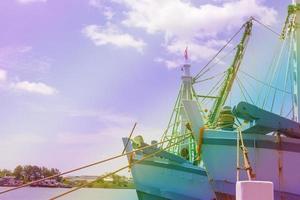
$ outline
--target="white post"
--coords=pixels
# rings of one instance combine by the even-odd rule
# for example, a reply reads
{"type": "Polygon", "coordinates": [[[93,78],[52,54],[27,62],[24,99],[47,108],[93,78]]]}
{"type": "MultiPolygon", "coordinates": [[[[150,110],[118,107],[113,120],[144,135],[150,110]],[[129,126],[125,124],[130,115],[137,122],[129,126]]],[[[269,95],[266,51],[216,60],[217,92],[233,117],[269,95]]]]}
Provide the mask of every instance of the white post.
{"type": "Polygon", "coordinates": [[[272,182],[260,181],[238,181],[236,184],[236,200],[274,200],[274,193],[273,184],[272,182]]]}

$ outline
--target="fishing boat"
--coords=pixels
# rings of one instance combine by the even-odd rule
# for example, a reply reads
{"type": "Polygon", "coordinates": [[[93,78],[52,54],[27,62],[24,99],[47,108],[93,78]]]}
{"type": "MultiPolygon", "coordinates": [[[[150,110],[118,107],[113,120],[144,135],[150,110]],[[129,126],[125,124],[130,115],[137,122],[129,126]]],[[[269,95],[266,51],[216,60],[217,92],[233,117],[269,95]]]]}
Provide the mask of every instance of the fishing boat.
{"type": "Polygon", "coordinates": [[[133,165],[131,171],[136,187],[139,199],[201,199],[208,200],[212,199],[229,200],[235,199],[235,190],[236,182],[240,180],[253,180],[270,181],[274,183],[275,200],[293,200],[300,199],[300,190],[298,186],[300,182],[300,175],[297,171],[297,167],[300,163],[300,95],[300,62],[298,57],[300,49],[300,0],[298,0],[288,7],[288,14],[282,32],[279,36],[281,47],[278,55],[274,56],[275,64],[271,65],[267,74],[271,78],[259,81],[254,74],[244,73],[265,87],[261,96],[256,86],[253,95],[257,95],[258,102],[254,102],[238,78],[240,70],[253,30],[253,21],[274,32],[271,28],[254,18],[250,18],[213,58],[197,75],[191,77],[188,61],[183,66],[182,84],[167,128],[159,142],[152,141],[150,145],[146,144],[141,136],[133,138],[122,138],[127,151],[128,152],[141,147],[149,146],[148,150],[142,150],[128,157],[129,162],[140,161],[133,165]],[[231,63],[217,83],[218,87],[213,87],[206,95],[199,95],[194,86],[198,82],[198,78],[209,70],[207,68],[238,34],[244,31],[237,45],[233,48],[235,53],[231,63]],[[242,94],[239,101],[233,106],[228,106],[230,97],[236,84],[238,84],[242,94]],[[211,99],[210,107],[204,109],[201,99],[211,99]],[[160,152],[147,160],[142,160],[145,155],[149,155],[154,152],[160,152]],[[188,138],[181,142],[180,137],[189,134],[188,138]],[[286,57],[282,56],[282,52],[286,50],[286,57]],[[215,95],[211,95],[211,91],[217,91],[215,95]],[[286,62],[279,62],[280,58],[286,62]],[[277,102],[281,100],[281,106],[277,102]]]}
{"type": "MultiPolygon", "coordinates": [[[[300,86],[300,63],[299,59],[300,45],[300,31],[299,27],[300,21],[300,1],[298,1],[288,7],[288,14],[281,38],[288,46],[287,65],[285,66],[287,74],[291,74],[291,108],[292,114],[289,119],[281,113],[275,113],[266,109],[261,106],[246,102],[240,102],[232,109],[235,119],[241,121],[240,129],[231,131],[212,129],[207,129],[203,135],[203,159],[210,174],[213,180],[211,183],[215,191],[229,196],[234,200],[235,190],[235,184],[238,179],[254,179],[273,182],[274,188],[275,200],[293,200],[300,199],[300,190],[299,186],[300,180],[300,175],[297,171],[297,167],[300,163],[300,125],[299,121],[300,113],[299,106],[300,100],[299,96],[300,86]],[[243,142],[246,149],[248,157],[239,156],[237,148],[239,142],[243,142]],[[240,166],[238,160],[246,159],[246,164],[243,166],[248,173],[239,172],[240,166]],[[220,164],[223,168],[219,168],[220,164]]],[[[273,101],[277,100],[275,91],[273,101]]],[[[282,105],[289,103],[285,100],[282,105]]],[[[288,86],[285,82],[281,84],[288,86]]]]}
{"type": "MultiPolygon", "coordinates": [[[[299,189],[300,177],[297,167],[300,163],[300,125],[299,121],[300,115],[299,105],[300,99],[299,95],[300,89],[300,63],[299,59],[300,41],[300,1],[298,0],[288,7],[288,15],[280,38],[283,46],[287,45],[287,57],[284,57],[286,64],[280,66],[274,64],[275,69],[271,74],[278,72],[278,79],[274,78],[277,85],[268,85],[269,91],[265,93],[266,97],[271,97],[269,110],[266,108],[265,103],[268,98],[265,98],[263,104],[241,101],[232,108],[226,107],[221,108],[219,105],[225,105],[227,97],[239,71],[239,67],[232,65],[230,70],[227,74],[226,79],[219,93],[219,98],[215,102],[207,121],[203,122],[201,113],[194,115],[188,113],[190,122],[193,126],[194,137],[202,141],[201,146],[201,155],[211,179],[212,190],[216,192],[218,199],[235,199],[235,189],[237,180],[252,180],[271,181],[274,185],[274,196],[275,200],[293,200],[300,199],[300,187],[299,189]],[[279,101],[278,95],[277,91],[283,88],[284,96],[290,96],[290,101],[286,98],[281,98],[282,104],[279,112],[275,112],[274,105],[279,105],[273,102],[279,101]],[[283,107],[291,107],[290,112],[283,114],[283,107]],[[205,129],[201,134],[197,134],[201,128],[205,129]],[[279,67],[282,67],[285,73],[280,72],[279,67]],[[279,79],[284,80],[282,83],[278,83],[279,79]],[[290,91],[286,89],[290,87],[290,91]]],[[[240,59],[246,44],[243,40],[249,38],[251,31],[251,21],[245,25],[245,32],[240,47],[240,52],[235,59],[240,59]]],[[[188,101],[184,104],[188,110],[193,107],[193,102],[188,101]]],[[[278,55],[276,59],[281,59],[282,55],[278,55]]]]}
{"type": "Polygon", "coordinates": [[[137,136],[133,138],[123,138],[123,142],[127,152],[131,152],[139,148],[150,146],[141,151],[136,152],[133,157],[128,156],[129,162],[138,162],[131,167],[131,171],[139,200],[199,200],[211,200],[215,199],[215,195],[208,180],[208,176],[202,162],[197,158],[196,147],[193,137],[184,137],[191,134],[191,129],[187,127],[188,119],[183,106],[183,100],[193,100],[198,102],[197,96],[192,85],[193,78],[190,74],[190,70],[191,66],[188,62],[187,49],[185,52],[185,63],[182,67],[183,74],[181,78],[182,82],[177,99],[170,118],[167,128],[162,136],[160,142],[152,141],[150,145],[145,143],[142,136],[137,136]],[[159,153],[146,160],[139,162],[142,158],[159,151],[159,153]]]}
{"type": "MultiPolygon", "coordinates": [[[[224,104],[228,95],[224,95],[222,99],[209,96],[197,95],[194,85],[196,78],[192,76],[190,70],[191,66],[188,61],[188,54],[186,49],[184,54],[185,62],[182,67],[183,74],[181,78],[182,83],[168,125],[159,142],[153,140],[150,145],[145,143],[142,136],[137,136],[133,138],[122,138],[127,153],[147,146],[151,146],[141,151],[135,152],[134,156],[128,156],[129,163],[135,162],[130,169],[132,174],[139,200],[161,199],[184,200],[188,199],[193,200],[210,200],[217,199],[219,194],[214,191],[212,186],[211,179],[200,156],[200,141],[197,135],[199,128],[205,124],[208,119],[207,110],[202,109],[199,98],[212,98],[217,100],[213,110],[220,111],[224,104]],[[148,159],[139,162],[143,157],[159,151],[163,151],[148,159]],[[186,139],[182,140],[184,135],[190,135],[186,139]],[[192,121],[195,116],[197,120],[192,121]],[[161,145],[153,145],[157,143],[161,145]]],[[[246,25],[246,29],[238,48],[236,52],[236,59],[234,59],[232,66],[228,71],[228,76],[225,82],[230,82],[232,78],[232,69],[238,68],[241,63],[245,48],[243,48],[248,41],[252,25],[251,19],[246,25]]],[[[215,120],[219,117],[216,113],[215,120]]],[[[222,90],[227,90],[227,87],[222,90]]]]}

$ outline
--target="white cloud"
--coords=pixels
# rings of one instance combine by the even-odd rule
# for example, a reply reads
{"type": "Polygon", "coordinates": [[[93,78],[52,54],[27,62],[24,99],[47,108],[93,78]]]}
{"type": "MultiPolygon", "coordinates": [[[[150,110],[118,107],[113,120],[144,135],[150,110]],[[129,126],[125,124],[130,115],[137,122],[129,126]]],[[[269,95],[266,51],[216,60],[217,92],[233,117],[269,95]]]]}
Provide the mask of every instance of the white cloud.
{"type": "Polygon", "coordinates": [[[105,27],[96,25],[92,25],[86,26],[83,30],[83,34],[87,37],[92,40],[94,44],[98,46],[110,44],[114,45],[118,47],[131,47],[136,49],[141,52],[146,44],[141,39],[137,39],[130,35],[126,33],[123,33],[114,26],[111,24],[109,24],[105,27]]]}
{"type": "Polygon", "coordinates": [[[162,63],[169,69],[177,68],[183,63],[179,63],[181,62],[177,60],[176,61],[172,60],[170,60],[162,58],[157,58],[153,61],[160,63],[162,63]]]}
{"type": "Polygon", "coordinates": [[[105,7],[104,11],[103,12],[104,17],[105,16],[107,20],[111,20],[114,16],[115,14],[110,7],[105,7]]]}
{"type": "Polygon", "coordinates": [[[7,80],[7,72],[5,70],[1,69],[0,70],[0,82],[3,82],[7,80]]]}
{"type": "Polygon", "coordinates": [[[47,2],[47,0],[17,0],[18,3],[25,4],[33,3],[38,2],[47,2]]]}
{"type": "Polygon", "coordinates": [[[183,50],[188,46],[188,55],[189,59],[193,61],[198,59],[205,60],[206,60],[211,57],[216,53],[216,49],[210,46],[206,43],[202,44],[198,44],[195,42],[189,42],[189,44],[187,46],[187,42],[185,42],[182,40],[177,40],[170,42],[166,47],[167,51],[172,54],[178,55],[178,56],[183,58],[183,50]]]}
{"type": "Polygon", "coordinates": [[[40,55],[33,51],[33,50],[32,46],[26,46],[22,45],[24,46],[9,46],[1,47],[0,50],[0,66],[2,66],[6,68],[14,69],[16,71],[22,71],[38,73],[47,73],[51,66],[52,59],[48,57],[40,55]]]}
{"type": "Polygon", "coordinates": [[[112,112],[111,111],[103,110],[99,111],[89,110],[69,110],[67,111],[66,111],[70,117],[93,117],[104,123],[114,124],[122,125],[128,125],[138,120],[134,118],[125,114],[112,112]]]}
{"type": "Polygon", "coordinates": [[[93,7],[99,9],[104,16],[105,16],[107,20],[111,20],[114,16],[117,13],[113,12],[112,8],[106,5],[105,4],[105,0],[89,0],[88,4],[93,7]]]}
{"type": "Polygon", "coordinates": [[[0,50],[0,60],[6,59],[7,58],[16,57],[18,55],[27,53],[31,51],[33,47],[24,45],[22,46],[9,46],[1,47],[0,50]]]}
{"type": "MultiPolygon", "coordinates": [[[[157,33],[161,33],[165,36],[164,46],[169,53],[173,55],[182,56],[187,43],[189,45],[190,57],[194,60],[206,60],[214,54],[225,42],[224,38],[230,37],[232,31],[237,29],[248,19],[252,16],[269,25],[275,24],[276,20],[277,12],[272,8],[265,6],[258,0],[239,0],[235,1],[227,0],[218,1],[217,5],[214,1],[210,3],[199,5],[200,6],[193,5],[192,1],[188,0],[113,0],[115,2],[126,6],[125,18],[121,22],[128,27],[141,28],[151,34],[157,33]]],[[[165,59],[165,63],[169,67],[175,66],[174,61],[172,64],[165,59]]]]}
{"type": "Polygon", "coordinates": [[[169,69],[177,68],[181,66],[183,62],[185,48],[188,47],[188,54],[189,60],[194,61],[199,60],[197,59],[206,60],[212,57],[217,51],[216,49],[220,48],[222,46],[227,42],[223,40],[219,40],[213,39],[202,43],[198,42],[200,41],[194,42],[189,42],[182,40],[177,40],[169,41],[166,45],[165,43],[165,47],[168,53],[178,56],[179,59],[172,60],[163,58],[156,58],[155,61],[161,63],[162,63],[169,69]]]}
{"type": "Polygon", "coordinates": [[[29,133],[18,133],[16,134],[7,134],[5,138],[2,142],[3,142],[2,145],[6,144],[7,145],[9,146],[14,145],[19,145],[17,146],[24,144],[28,145],[31,144],[38,144],[43,143],[47,140],[45,138],[37,134],[29,133]]]}
{"type": "Polygon", "coordinates": [[[32,46],[20,46],[18,49],[19,53],[24,53],[28,52],[32,50],[32,46]]]}
{"type": "Polygon", "coordinates": [[[178,36],[176,37],[184,38],[203,37],[215,35],[222,31],[223,32],[231,28],[239,26],[247,19],[251,16],[254,16],[268,24],[272,24],[276,22],[276,11],[273,9],[260,4],[257,0],[243,0],[231,2],[226,2],[219,6],[211,4],[204,4],[198,7],[193,5],[190,1],[172,0],[120,0],[118,1],[126,5],[130,9],[127,13],[127,17],[123,22],[126,26],[143,28],[150,33],[161,32],[165,33],[167,37],[178,36]]]}
{"type": "Polygon", "coordinates": [[[33,82],[23,81],[21,82],[13,83],[11,84],[12,88],[19,90],[25,91],[27,92],[40,94],[45,95],[53,95],[57,93],[57,90],[54,88],[45,84],[46,83],[37,82],[33,82]]]}
{"type": "Polygon", "coordinates": [[[89,0],[88,4],[91,6],[99,8],[100,7],[102,7],[102,4],[100,0],[89,0]]]}
{"type": "Polygon", "coordinates": [[[219,48],[225,45],[227,42],[226,40],[225,40],[212,39],[208,40],[205,42],[205,46],[211,47],[215,47],[219,48]]]}
{"type": "MultiPolygon", "coordinates": [[[[19,71],[19,70],[28,72],[32,72],[45,73],[50,67],[49,59],[45,57],[36,57],[32,52],[32,46],[8,46],[6,47],[0,47],[0,65],[6,68],[14,69],[14,71],[19,71]]],[[[12,89],[25,91],[33,93],[37,93],[45,95],[52,95],[58,92],[57,90],[43,83],[39,82],[35,83],[35,82],[24,81],[20,82],[13,82],[11,77],[7,76],[7,71],[0,68],[0,82],[4,82],[2,89],[6,89],[10,90],[12,89]]]]}
{"type": "MultiPolygon", "coordinates": [[[[99,122],[99,124],[105,124],[105,126],[101,125],[91,132],[79,132],[81,133],[63,132],[58,134],[57,139],[59,143],[80,144],[84,143],[93,144],[100,144],[104,137],[112,143],[112,140],[116,141],[120,146],[121,142],[121,137],[127,136],[129,132],[133,125],[137,120],[136,118],[127,114],[110,111],[105,109],[101,110],[75,110],[67,108],[67,109],[58,111],[63,113],[70,118],[72,125],[72,119],[78,118],[82,121],[93,118],[95,120],[99,122]]],[[[52,112],[53,110],[49,111],[52,112]]]]}
{"type": "MultiPolygon", "coordinates": [[[[56,139],[58,143],[71,144],[95,144],[93,145],[99,144],[106,145],[107,143],[103,143],[103,139],[110,141],[108,146],[114,146],[113,150],[114,149],[118,149],[120,146],[123,147],[121,138],[128,136],[133,126],[133,120],[129,123],[124,124],[120,123],[117,127],[115,123],[108,123],[108,127],[101,128],[94,132],[84,132],[78,133],[66,132],[58,133],[56,139]]],[[[158,140],[163,133],[163,129],[156,127],[147,127],[142,124],[138,124],[134,132],[133,137],[141,134],[144,138],[146,143],[150,143],[154,139],[158,140]]]]}

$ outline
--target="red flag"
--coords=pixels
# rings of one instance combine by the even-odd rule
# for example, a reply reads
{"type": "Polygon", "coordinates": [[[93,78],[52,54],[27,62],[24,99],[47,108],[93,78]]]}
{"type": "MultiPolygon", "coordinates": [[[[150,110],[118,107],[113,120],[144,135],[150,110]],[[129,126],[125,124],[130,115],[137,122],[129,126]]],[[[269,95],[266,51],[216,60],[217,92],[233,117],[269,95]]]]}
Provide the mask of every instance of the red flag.
{"type": "Polygon", "coordinates": [[[188,60],[188,48],[187,46],[184,52],[184,56],[185,60],[188,60]]]}

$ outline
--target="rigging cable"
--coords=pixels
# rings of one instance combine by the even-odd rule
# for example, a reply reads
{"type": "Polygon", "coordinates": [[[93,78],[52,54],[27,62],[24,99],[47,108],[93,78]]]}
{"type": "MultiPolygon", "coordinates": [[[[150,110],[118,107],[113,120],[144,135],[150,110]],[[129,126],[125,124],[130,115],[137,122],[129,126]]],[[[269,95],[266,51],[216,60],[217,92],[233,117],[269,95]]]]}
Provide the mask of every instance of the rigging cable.
{"type": "Polygon", "coordinates": [[[124,154],[127,148],[129,142],[136,127],[137,123],[136,121],[132,129],[128,138],[129,138],[127,141],[126,145],[125,145],[123,150],[122,153],[123,154],[124,154]]]}
{"type": "MultiPolygon", "coordinates": [[[[209,71],[223,60],[229,56],[235,49],[236,51],[237,46],[236,46],[229,51],[227,53],[211,66],[207,69],[201,74],[200,73],[197,79],[201,77],[207,73],[209,71]]],[[[196,81],[196,79],[194,79],[194,83],[198,83],[200,81],[196,81]]]]}
{"type": "Polygon", "coordinates": [[[270,107],[270,112],[273,112],[273,108],[275,103],[275,99],[277,92],[277,91],[275,88],[274,94],[272,100],[271,109],[270,107]]]}
{"type": "Polygon", "coordinates": [[[185,137],[185,138],[174,144],[165,148],[161,149],[160,149],[157,151],[144,157],[137,161],[130,163],[127,165],[106,175],[99,177],[95,180],[84,184],[78,187],[75,187],[75,188],[61,194],[51,198],[48,200],[54,200],[59,198],[76,191],[85,187],[100,180],[117,173],[128,168],[132,167],[132,165],[137,164],[156,155],[166,150],[171,147],[176,145],[186,140],[189,137],[185,137]]]}
{"type": "MultiPolygon", "coordinates": [[[[285,75],[284,86],[284,90],[288,89],[287,88],[288,79],[289,75],[288,77],[290,70],[290,56],[289,56],[288,56],[287,65],[287,69],[285,75]]],[[[282,115],[283,114],[284,104],[286,96],[286,94],[284,94],[282,102],[280,111],[280,115],[282,115]]],[[[290,43],[288,51],[288,55],[291,55],[290,54],[292,48],[292,44],[291,40],[289,41],[290,43]]]]}
{"type": "MultiPolygon", "coordinates": [[[[215,55],[211,58],[205,66],[201,69],[199,73],[198,72],[194,78],[194,80],[197,80],[200,76],[204,69],[206,69],[212,62],[231,42],[240,32],[243,29],[247,22],[240,27],[240,28],[226,43],[215,55]]],[[[253,17],[250,17],[250,20],[247,21],[249,21],[252,20],[256,22],[270,31],[276,35],[280,37],[281,37],[281,34],[280,34],[273,29],[269,26],[265,24],[257,19],[253,17]]]]}
{"type": "MultiPolygon", "coordinates": [[[[148,148],[153,147],[159,144],[161,144],[172,140],[174,139],[171,139],[167,140],[157,143],[147,146],[145,146],[127,153],[121,154],[99,161],[76,168],[65,172],[50,176],[37,180],[30,182],[24,184],[16,187],[10,188],[6,190],[0,191],[0,195],[5,193],[9,192],[26,187],[40,182],[46,180],[54,178],[74,172],[91,167],[97,165],[113,160],[127,155],[127,156],[131,154],[148,148]]],[[[177,137],[181,137],[186,136],[191,134],[189,133],[190,134],[185,134],[177,137]]]]}
{"type": "Polygon", "coordinates": [[[198,72],[194,78],[194,80],[197,80],[204,69],[206,69],[219,54],[228,46],[231,42],[241,31],[245,26],[247,22],[243,24],[240,28],[226,43],[215,55],[211,58],[208,62],[200,71],[201,72],[198,72]]]}
{"type": "Polygon", "coordinates": [[[272,85],[267,84],[269,83],[265,83],[265,82],[260,80],[256,78],[252,75],[242,70],[240,70],[240,72],[254,80],[268,87],[275,89],[284,93],[291,94],[291,92],[281,89],[272,85]]]}
{"type": "Polygon", "coordinates": [[[170,129],[173,125],[171,124],[174,114],[175,110],[180,99],[180,95],[182,90],[182,85],[181,85],[176,99],[172,112],[171,116],[168,123],[167,127],[164,132],[160,140],[160,142],[164,140],[166,139],[164,138],[168,135],[166,135],[169,130],[169,127],[170,129]]]}
{"type": "MultiPolygon", "coordinates": [[[[248,101],[244,92],[241,86],[239,81],[237,81],[239,88],[246,102],[248,102],[248,101]]],[[[238,80],[238,79],[237,78],[237,80],[238,80]]]]}
{"type": "MultiPolygon", "coordinates": [[[[274,94],[272,100],[271,108],[270,111],[273,112],[273,110],[276,98],[277,93],[277,89],[275,89],[274,94]]],[[[280,76],[281,78],[281,73],[282,67],[280,68],[278,68],[277,76],[276,80],[274,76],[275,83],[278,83],[279,81],[280,76]]],[[[288,45],[289,43],[287,41],[289,40],[286,40],[286,43],[285,46],[289,51],[290,45],[288,45]],[[289,46],[287,47],[286,47],[287,45],[289,46]]],[[[283,66],[285,66],[285,63],[283,63],[283,59],[281,59],[280,65],[283,66]]],[[[288,71],[289,66],[287,65],[288,66],[282,69],[288,68],[287,69],[286,71],[288,71]]],[[[281,54],[279,58],[279,60],[282,56],[283,57],[281,54]]],[[[286,54],[284,54],[284,56],[285,58],[286,54]]],[[[287,55],[289,55],[288,53],[287,55]]]]}
{"type": "Polygon", "coordinates": [[[213,76],[209,77],[205,79],[200,80],[193,83],[199,83],[214,79],[215,78],[220,76],[221,75],[225,74],[227,71],[228,70],[224,71],[213,76]]]}
{"type": "MultiPolygon", "coordinates": [[[[284,40],[280,49],[280,51],[277,61],[276,59],[276,63],[273,70],[271,78],[269,81],[269,85],[271,85],[271,82],[274,81],[275,76],[278,69],[280,60],[282,56],[283,50],[285,46],[286,42],[286,40],[284,40]]],[[[264,108],[266,104],[267,99],[269,98],[270,92],[270,87],[269,90],[264,99],[263,102],[262,108],[264,108]]]]}
{"type": "Polygon", "coordinates": [[[254,102],[251,97],[247,90],[246,89],[242,82],[239,78],[238,76],[236,77],[238,82],[239,82],[241,86],[244,90],[245,92],[248,96],[252,104],[254,104],[254,102]]]}
{"type": "MultiPolygon", "coordinates": [[[[225,80],[223,80],[225,76],[225,73],[217,82],[208,93],[206,96],[207,96],[211,95],[214,91],[218,90],[222,85],[223,82],[221,82],[225,80]]],[[[201,102],[203,105],[204,101],[208,98],[204,97],[201,102]]]]}
{"type": "Polygon", "coordinates": [[[192,88],[192,92],[194,96],[196,99],[197,104],[200,109],[201,114],[202,112],[203,118],[207,119],[205,118],[207,117],[205,112],[204,112],[202,108],[201,110],[201,107],[199,103],[199,98],[193,86],[190,88],[192,88]]]}
{"type": "MultiPolygon", "coordinates": [[[[280,53],[278,52],[281,50],[276,50],[278,51],[274,51],[273,54],[271,61],[271,62],[268,67],[267,71],[271,71],[272,69],[273,64],[274,66],[276,55],[280,53]]],[[[257,97],[256,104],[257,105],[259,105],[260,98],[264,93],[264,89],[266,89],[262,86],[257,97]]],[[[266,83],[262,81],[258,81],[260,82],[267,86],[268,87],[266,88],[271,87],[271,85],[266,83]]],[[[278,45],[278,49],[281,48],[281,47],[283,44],[281,41],[278,45]]],[[[265,78],[266,82],[269,78],[268,77],[269,74],[266,74],[265,78]]],[[[251,77],[255,78],[254,76],[251,77]]],[[[277,49],[276,47],[275,49],[277,49]]]]}
{"type": "Polygon", "coordinates": [[[252,16],[252,20],[256,22],[264,27],[276,35],[280,37],[283,36],[281,34],[277,32],[269,26],[265,24],[257,19],[253,17],[252,16]]]}

